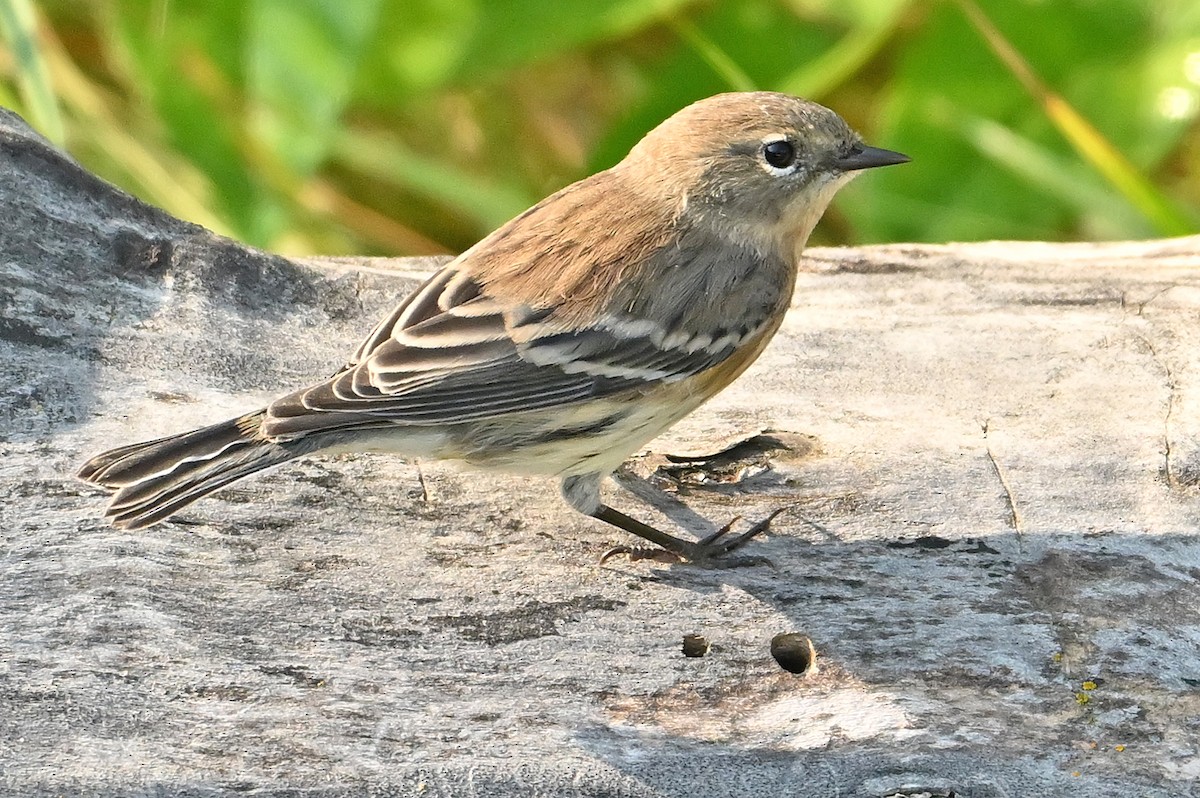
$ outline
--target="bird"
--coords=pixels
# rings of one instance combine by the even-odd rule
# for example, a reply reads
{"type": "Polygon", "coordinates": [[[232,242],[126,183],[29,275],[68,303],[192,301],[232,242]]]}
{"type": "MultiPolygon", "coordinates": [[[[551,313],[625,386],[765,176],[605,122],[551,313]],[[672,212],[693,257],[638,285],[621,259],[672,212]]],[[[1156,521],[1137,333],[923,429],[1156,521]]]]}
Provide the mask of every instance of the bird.
{"type": "Polygon", "coordinates": [[[381,320],[343,366],[327,379],[280,396],[265,407],[216,425],[111,449],[86,461],[77,476],[113,492],[105,516],[117,528],[142,529],[167,519],[191,503],[241,478],[303,456],[376,450],[418,459],[448,460],[498,472],[556,477],[568,506],[649,542],[652,548],[680,560],[701,562],[724,556],[767,529],[774,514],[733,538],[728,525],[697,541],[671,535],[603,502],[601,484],[633,453],[731,383],[760,355],[781,324],[791,302],[801,251],[836,191],[863,170],[908,162],[901,153],[866,145],[837,113],[816,103],[780,92],[721,93],[687,105],[647,133],[618,164],[559,190],[511,220],[444,265],[381,320]]]}

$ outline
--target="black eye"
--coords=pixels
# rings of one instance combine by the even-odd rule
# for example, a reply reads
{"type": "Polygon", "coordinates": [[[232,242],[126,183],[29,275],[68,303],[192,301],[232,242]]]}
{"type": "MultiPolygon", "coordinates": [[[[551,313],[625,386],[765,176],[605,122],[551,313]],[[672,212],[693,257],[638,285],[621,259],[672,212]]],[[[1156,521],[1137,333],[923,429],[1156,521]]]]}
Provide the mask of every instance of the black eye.
{"type": "Polygon", "coordinates": [[[774,168],[783,169],[793,164],[796,158],[795,148],[791,143],[785,140],[777,140],[766,143],[763,149],[763,156],[766,162],[774,168]]]}

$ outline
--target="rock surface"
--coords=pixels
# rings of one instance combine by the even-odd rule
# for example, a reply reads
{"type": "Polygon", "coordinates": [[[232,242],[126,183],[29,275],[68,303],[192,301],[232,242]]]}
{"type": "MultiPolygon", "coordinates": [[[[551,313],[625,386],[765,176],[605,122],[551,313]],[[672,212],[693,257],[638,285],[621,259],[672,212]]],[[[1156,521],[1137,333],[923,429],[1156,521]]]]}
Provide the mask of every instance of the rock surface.
{"type": "Polygon", "coordinates": [[[0,794],[19,796],[415,795],[428,796],[1189,796],[1200,773],[1200,238],[1094,246],[1018,243],[813,250],[782,332],[752,371],[630,464],[610,499],[638,516],[702,533],[737,513],[751,519],[787,504],[772,534],[746,550],[771,561],[722,570],[598,557],[622,535],[567,510],[552,484],[364,454],[295,463],[194,505],[178,522],[131,534],[102,523],[103,496],[71,478],[89,453],[223,419],[332,371],[385,309],[434,266],[423,260],[293,262],[242,247],[141,204],[94,178],[8,115],[0,117],[0,568],[0,794]],[[772,637],[793,631],[812,639],[818,667],[801,676],[783,670],[770,655],[772,637]],[[704,657],[683,656],[685,635],[707,639],[704,657]]]}

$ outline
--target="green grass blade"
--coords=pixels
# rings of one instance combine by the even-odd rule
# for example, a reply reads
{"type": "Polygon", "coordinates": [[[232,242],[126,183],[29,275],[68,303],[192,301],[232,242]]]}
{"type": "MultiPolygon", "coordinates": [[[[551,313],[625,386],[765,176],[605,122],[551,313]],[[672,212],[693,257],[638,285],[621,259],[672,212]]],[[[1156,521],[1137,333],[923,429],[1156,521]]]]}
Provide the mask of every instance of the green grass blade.
{"type": "Polygon", "coordinates": [[[865,21],[853,28],[832,47],[810,63],[793,71],[779,82],[778,91],[802,97],[822,97],[851,78],[890,41],[895,33],[900,19],[908,9],[910,3],[896,3],[886,10],[884,18],[865,21]]]}
{"type": "Polygon", "coordinates": [[[490,231],[532,205],[535,199],[516,189],[487,182],[464,170],[460,170],[414,152],[392,135],[361,130],[346,129],[339,132],[332,143],[332,157],[339,163],[356,171],[383,179],[440,203],[467,217],[482,231],[490,231]]]}
{"type": "Polygon", "coordinates": [[[709,38],[691,21],[678,16],[670,16],[666,18],[668,24],[728,85],[732,91],[753,91],[758,88],[751,77],[723,50],[709,38]]]}
{"type": "Polygon", "coordinates": [[[1103,230],[1107,237],[1136,238],[1150,234],[1149,224],[1116,191],[1084,164],[1054,152],[1007,127],[990,119],[960,114],[956,117],[958,130],[983,156],[1047,195],[1072,208],[1090,223],[1091,227],[1103,230]]]}
{"type": "Polygon", "coordinates": [[[1051,90],[1034,71],[1028,62],[972,0],[958,0],[958,4],[970,22],[996,56],[1022,85],[1042,106],[1044,112],[1059,132],[1083,159],[1087,162],[1148,219],[1160,235],[1175,236],[1197,232],[1197,221],[1158,189],[1098,130],[1064,98],[1051,90]]]}
{"type": "Polygon", "coordinates": [[[61,146],[65,141],[65,130],[60,110],[38,42],[36,14],[30,0],[0,0],[0,31],[10,44],[16,59],[18,84],[24,107],[30,123],[51,141],[61,146]]]}

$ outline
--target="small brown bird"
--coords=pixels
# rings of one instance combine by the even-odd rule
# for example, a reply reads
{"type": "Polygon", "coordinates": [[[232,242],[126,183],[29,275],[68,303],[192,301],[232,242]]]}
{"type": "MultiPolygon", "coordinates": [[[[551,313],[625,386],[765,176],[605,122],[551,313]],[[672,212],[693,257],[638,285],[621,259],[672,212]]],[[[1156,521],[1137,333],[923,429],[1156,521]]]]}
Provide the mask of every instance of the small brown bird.
{"type": "Polygon", "coordinates": [[[78,476],[116,492],[105,515],[118,527],[136,529],[160,522],[201,497],[252,473],[318,452],[387,451],[414,457],[454,460],[505,472],[557,476],[566,501],[578,511],[640,536],[683,558],[698,560],[726,553],[766,529],[769,518],[727,541],[728,526],[697,543],[669,535],[603,504],[599,486],[628,456],[733,381],[757,358],[781,324],[792,295],[800,252],[835,192],[861,169],[904,163],[906,155],[866,146],[836,113],[811,102],[774,92],[720,94],[686,107],[648,133],[619,164],[559,191],[507,223],[441,269],[378,324],[342,369],[324,382],[284,395],[265,408],[211,427],[114,449],[90,459],[78,476]]]}

